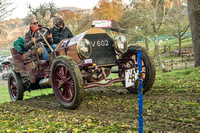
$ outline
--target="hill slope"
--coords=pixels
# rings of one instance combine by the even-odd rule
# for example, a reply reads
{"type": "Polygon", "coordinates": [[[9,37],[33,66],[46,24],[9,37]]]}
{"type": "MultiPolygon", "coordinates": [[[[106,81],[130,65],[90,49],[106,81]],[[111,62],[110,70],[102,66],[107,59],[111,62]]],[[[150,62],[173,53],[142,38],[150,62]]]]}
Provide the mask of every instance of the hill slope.
{"type": "MultiPolygon", "coordinates": [[[[79,132],[77,131],[86,132],[128,132],[137,132],[138,124],[138,100],[137,95],[131,94],[123,88],[121,84],[113,84],[112,86],[105,88],[94,88],[86,91],[85,97],[80,106],[75,110],[67,110],[60,106],[53,94],[35,97],[21,101],[0,104],[0,132],[14,132],[18,131],[27,132],[40,132],[38,131],[47,132],[79,132]]],[[[199,85],[200,77],[199,78],[200,71],[198,67],[194,69],[178,70],[167,73],[158,72],[157,74],[156,81],[152,89],[144,95],[144,109],[143,113],[144,123],[144,131],[157,131],[194,132],[200,130],[200,111],[200,103],[199,99],[200,93],[199,85]]]]}

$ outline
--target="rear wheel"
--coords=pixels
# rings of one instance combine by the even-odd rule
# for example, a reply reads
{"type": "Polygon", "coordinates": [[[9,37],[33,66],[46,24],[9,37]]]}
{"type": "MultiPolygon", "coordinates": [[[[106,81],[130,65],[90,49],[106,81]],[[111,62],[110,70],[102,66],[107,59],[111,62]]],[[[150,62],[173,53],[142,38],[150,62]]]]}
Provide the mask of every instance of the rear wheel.
{"type": "Polygon", "coordinates": [[[24,88],[20,74],[15,72],[16,71],[13,71],[9,74],[8,79],[8,89],[10,97],[12,101],[23,100],[24,90],[24,88]]]}
{"type": "Polygon", "coordinates": [[[80,104],[83,94],[83,81],[81,73],[76,63],[68,56],[60,56],[53,61],[51,68],[51,79],[53,90],[55,94],[56,97],[61,104],[61,105],[65,107],[65,108],[72,109],[76,108],[80,104]]]}
{"type": "MultiPolygon", "coordinates": [[[[142,53],[142,68],[143,74],[142,72],[143,80],[143,93],[147,92],[152,86],[155,80],[156,71],[155,70],[155,66],[153,60],[146,50],[144,48],[137,46],[132,46],[128,48],[127,52],[124,53],[122,57],[127,59],[127,62],[123,62],[125,63],[119,65],[119,71],[120,69],[119,77],[125,77],[125,70],[126,70],[130,67],[136,66],[137,68],[137,59],[138,49],[141,49],[142,53]],[[129,59],[133,60],[132,61],[128,60],[129,59]]],[[[137,87],[133,86],[135,87],[131,87],[125,88],[130,92],[136,94],[138,94],[138,87],[137,87]]],[[[125,82],[122,82],[124,86],[125,86],[125,82]]]]}

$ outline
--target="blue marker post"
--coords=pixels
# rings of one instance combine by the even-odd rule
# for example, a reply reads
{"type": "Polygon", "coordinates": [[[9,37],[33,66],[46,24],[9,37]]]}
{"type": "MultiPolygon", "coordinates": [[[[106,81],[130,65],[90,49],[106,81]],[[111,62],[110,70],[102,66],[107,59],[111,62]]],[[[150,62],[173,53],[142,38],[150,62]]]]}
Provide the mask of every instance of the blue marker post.
{"type": "Polygon", "coordinates": [[[139,83],[138,94],[138,98],[139,112],[138,121],[139,119],[139,127],[138,129],[139,133],[143,133],[143,119],[142,115],[143,111],[143,92],[142,87],[143,89],[142,82],[143,84],[142,69],[142,57],[141,59],[142,55],[142,52],[139,48],[138,51],[138,56],[137,54],[138,60],[139,74],[139,83]]]}

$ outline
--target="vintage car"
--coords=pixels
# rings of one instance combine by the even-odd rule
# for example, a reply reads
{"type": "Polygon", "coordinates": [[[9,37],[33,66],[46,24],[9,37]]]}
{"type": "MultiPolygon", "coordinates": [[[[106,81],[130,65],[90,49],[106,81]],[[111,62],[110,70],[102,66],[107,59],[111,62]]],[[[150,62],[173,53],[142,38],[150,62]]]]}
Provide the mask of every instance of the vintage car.
{"type": "MultiPolygon", "coordinates": [[[[128,91],[135,94],[138,94],[138,77],[137,54],[139,48],[142,52],[143,73],[142,71],[143,81],[143,93],[147,92],[153,85],[155,78],[155,70],[154,63],[152,59],[144,48],[137,46],[128,46],[126,39],[122,34],[112,39],[104,29],[94,27],[84,32],[71,38],[62,40],[54,51],[51,52],[49,56],[50,61],[48,65],[41,56],[41,49],[38,49],[35,42],[35,49],[27,52],[21,55],[13,48],[11,49],[12,57],[12,63],[14,70],[10,74],[8,78],[8,88],[11,100],[13,101],[22,100],[23,98],[24,91],[28,91],[36,89],[52,87],[56,97],[62,106],[69,109],[77,108],[82,100],[84,89],[92,87],[105,87],[117,82],[121,82],[128,91]],[[106,78],[112,73],[118,73],[117,78],[106,78]],[[118,70],[111,71],[114,66],[118,70]],[[107,83],[102,83],[103,79],[107,83]]],[[[47,30],[49,30],[47,27],[41,27],[47,30]]],[[[47,32],[40,35],[44,36],[47,32]]],[[[37,31],[42,29],[40,27],[37,31]]]]}

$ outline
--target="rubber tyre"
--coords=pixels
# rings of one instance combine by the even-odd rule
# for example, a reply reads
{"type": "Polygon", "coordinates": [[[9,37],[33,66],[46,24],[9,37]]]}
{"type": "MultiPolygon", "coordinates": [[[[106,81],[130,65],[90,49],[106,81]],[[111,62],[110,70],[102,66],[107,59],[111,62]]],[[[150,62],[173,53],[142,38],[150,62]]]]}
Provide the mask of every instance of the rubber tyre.
{"type": "MultiPolygon", "coordinates": [[[[123,54],[122,58],[126,58],[133,54],[133,55],[137,55],[138,51],[138,49],[141,49],[142,53],[142,61],[143,61],[145,65],[144,66],[146,71],[145,78],[143,80],[143,93],[147,92],[152,86],[154,84],[156,73],[156,71],[153,59],[152,58],[148,53],[148,52],[145,48],[138,46],[130,46],[127,51],[123,54]]],[[[130,87],[125,89],[129,90],[128,91],[134,94],[138,94],[138,88],[130,87]]],[[[122,82],[124,86],[125,86],[125,82],[122,82]]],[[[120,77],[122,73],[119,73],[119,75],[120,77]]],[[[137,59],[135,59],[136,61],[137,63],[137,59]]],[[[119,68],[121,67],[120,65],[119,68]]]]}
{"type": "Polygon", "coordinates": [[[84,94],[84,92],[83,87],[84,89],[82,75],[77,65],[70,56],[59,56],[52,62],[51,71],[51,81],[54,93],[56,97],[60,103],[63,107],[69,109],[73,109],[77,108],[80,104],[84,94]]]}
{"type": "Polygon", "coordinates": [[[24,88],[21,77],[19,73],[16,73],[13,69],[13,72],[12,70],[8,77],[8,89],[10,97],[12,101],[23,100],[24,90],[24,88]]]}

